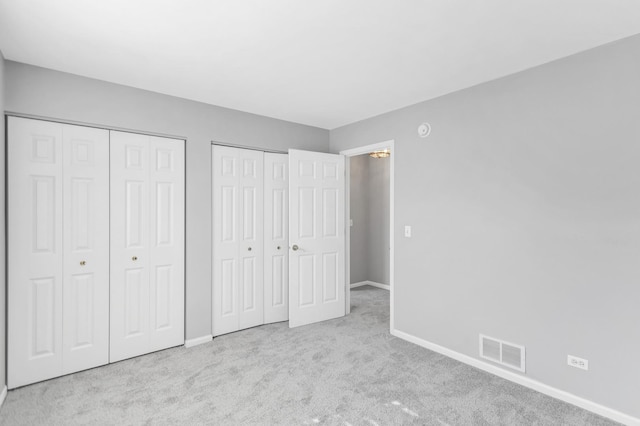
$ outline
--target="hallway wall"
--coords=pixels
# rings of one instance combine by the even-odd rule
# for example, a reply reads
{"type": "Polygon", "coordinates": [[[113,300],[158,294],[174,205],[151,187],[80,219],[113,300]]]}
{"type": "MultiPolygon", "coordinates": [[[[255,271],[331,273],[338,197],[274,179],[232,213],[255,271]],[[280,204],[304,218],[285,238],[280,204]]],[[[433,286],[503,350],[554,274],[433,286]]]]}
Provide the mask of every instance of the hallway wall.
{"type": "Polygon", "coordinates": [[[356,283],[364,281],[371,281],[382,284],[389,285],[390,258],[389,253],[389,218],[390,210],[389,203],[390,161],[386,159],[375,159],[366,154],[350,157],[350,208],[353,225],[351,229],[350,269],[351,273],[351,283],[356,283]]]}

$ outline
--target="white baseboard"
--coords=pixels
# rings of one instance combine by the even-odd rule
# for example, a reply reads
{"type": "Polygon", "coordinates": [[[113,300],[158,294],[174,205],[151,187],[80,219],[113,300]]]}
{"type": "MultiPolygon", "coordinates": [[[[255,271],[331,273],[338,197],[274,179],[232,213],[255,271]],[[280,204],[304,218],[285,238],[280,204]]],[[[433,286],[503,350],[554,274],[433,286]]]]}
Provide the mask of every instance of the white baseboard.
{"type": "Polygon", "coordinates": [[[366,280],[366,281],[357,282],[357,283],[350,284],[350,288],[354,288],[362,286],[368,285],[379,288],[389,291],[390,290],[390,286],[388,285],[375,282],[366,280]]]}
{"type": "Polygon", "coordinates": [[[526,387],[597,414],[627,425],[640,425],[640,419],[575,395],[550,386],[522,375],[508,371],[470,356],[466,355],[395,329],[392,329],[391,334],[402,339],[418,345],[456,360],[526,387]]]}
{"type": "Polygon", "coordinates": [[[7,395],[8,389],[6,385],[5,385],[2,390],[0,394],[0,407],[2,406],[4,402],[7,395]]]}
{"type": "Polygon", "coordinates": [[[197,338],[185,340],[185,342],[184,347],[188,348],[202,344],[212,341],[213,337],[212,335],[206,335],[197,338]]]}

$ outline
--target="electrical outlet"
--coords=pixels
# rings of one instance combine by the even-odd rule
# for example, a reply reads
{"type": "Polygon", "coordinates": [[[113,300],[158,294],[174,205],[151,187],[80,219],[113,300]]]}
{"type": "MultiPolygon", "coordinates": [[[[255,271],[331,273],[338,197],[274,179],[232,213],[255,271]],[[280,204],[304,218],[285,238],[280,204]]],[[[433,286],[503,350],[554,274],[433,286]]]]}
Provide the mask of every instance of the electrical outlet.
{"type": "Polygon", "coordinates": [[[567,364],[570,366],[581,369],[586,370],[588,370],[588,360],[577,357],[576,356],[568,355],[567,360],[567,364]]]}
{"type": "Polygon", "coordinates": [[[412,237],[411,236],[411,226],[407,225],[404,228],[404,236],[408,238],[412,237]]]}

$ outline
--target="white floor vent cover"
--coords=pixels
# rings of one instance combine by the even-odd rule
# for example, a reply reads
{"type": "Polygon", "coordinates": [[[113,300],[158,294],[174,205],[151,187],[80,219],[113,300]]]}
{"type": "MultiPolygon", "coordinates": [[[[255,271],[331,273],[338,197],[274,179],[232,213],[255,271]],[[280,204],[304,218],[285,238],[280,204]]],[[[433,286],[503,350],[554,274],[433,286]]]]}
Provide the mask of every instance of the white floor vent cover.
{"type": "Polygon", "coordinates": [[[480,334],[480,356],[485,359],[495,362],[507,367],[523,372],[525,372],[525,347],[507,342],[480,334]]]}

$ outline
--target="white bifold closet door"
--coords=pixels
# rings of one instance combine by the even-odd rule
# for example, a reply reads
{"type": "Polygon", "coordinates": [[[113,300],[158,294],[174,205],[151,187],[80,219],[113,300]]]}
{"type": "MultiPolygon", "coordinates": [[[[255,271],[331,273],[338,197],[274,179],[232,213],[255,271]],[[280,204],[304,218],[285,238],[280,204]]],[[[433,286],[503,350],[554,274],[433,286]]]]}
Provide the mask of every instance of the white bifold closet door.
{"type": "Polygon", "coordinates": [[[264,296],[263,273],[264,256],[263,239],[263,197],[264,193],[263,182],[264,152],[221,146],[213,146],[212,151],[212,235],[213,239],[212,270],[213,281],[212,302],[212,332],[215,336],[259,325],[264,323],[264,296]]]}
{"type": "Polygon", "coordinates": [[[116,361],[174,346],[184,344],[184,220],[185,196],[184,141],[150,136],[112,131],[111,136],[111,261],[110,362],[116,361]]]}
{"type": "Polygon", "coordinates": [[[8,272],[8,387],[12,388],[108,363],[109,324],[108,320],[109,292],[109,200],[108,196],[109,174],[109,136],[106,130],[29,119],[10,117],[8,121],[8,272]]]}
{"type": "Polygon", "coordinates": [[[288,154],[264,153],[264,187],[265,191],[264,204],[264,230],[265,234],[264,251],[264,323],[270,323],[289,320],[288,299],[289,295],[288,266],[288,160],[288,154]]]}

